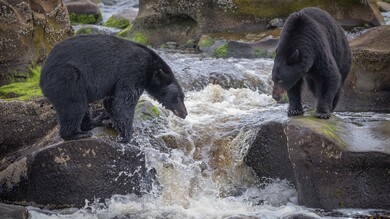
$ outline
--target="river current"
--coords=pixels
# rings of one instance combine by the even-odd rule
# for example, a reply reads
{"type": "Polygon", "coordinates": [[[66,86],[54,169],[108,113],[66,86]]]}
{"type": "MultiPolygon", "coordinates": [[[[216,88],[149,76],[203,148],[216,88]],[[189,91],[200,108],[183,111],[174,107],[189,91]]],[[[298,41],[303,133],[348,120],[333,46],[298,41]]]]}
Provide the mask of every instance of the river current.
{"type": "MultiPolygon", "coordinates": [[[[270,59],[217,59],[198,54],[179,53],[168,51],[156,51],[170,65],[178,80],[185,90],[185,102],[189,115],[184,121],[170,113],[167,117],[151,122],[154,124],[134,124],[136,130],[135,139],[145,153],[148,167],[155,169],[160,186],[155,186],[151,192],[140,197],[133,195],[116,195],[102,203],[92,200],[86,200],[85,208],[79,209],[45,210],[32,207],[27,207],[33,219],[82,218],[188,218],[198,219],[209,218],[291,218],[295,216],[303,216],[307,218],[343,218],[350,218],[357,215],[370,215],[370,210],[349,209],[336,211],[331,214],[297,205],[297,192],[289,181],[278,179],[257,179],[243,163],[243,159],[261,124],[270,121],[286,119],[287,104],[277,104],[269,94],[272,88],[270,76],[274,61],[270,59]],[[154,147],[143,137],[143,133],[149,133],[157,138],[167,134],[180,137],[184,143],[176,148],[165,151],[154,147]],[[152,130],[149,126],[158,123],[157,128],[152,130]]],[[[112,6],[101,5],[104,19],[124,8],[131,10],[138,10],[134,7],[139,1],[122,1],[112,6]]],[[[160,108],[159,104],[144,94],[141,98],[148,100],[160,108]]]]}

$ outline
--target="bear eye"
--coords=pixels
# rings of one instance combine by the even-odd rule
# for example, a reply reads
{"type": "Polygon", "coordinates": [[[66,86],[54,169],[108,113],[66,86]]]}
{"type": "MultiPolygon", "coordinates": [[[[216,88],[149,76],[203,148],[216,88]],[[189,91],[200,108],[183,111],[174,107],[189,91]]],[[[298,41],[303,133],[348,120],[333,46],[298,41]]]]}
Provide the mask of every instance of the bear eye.
{"type": "Polygon", "coordinates": [[[282,83],[284,81],[281,79],[277,79],[276,82],[278,83],[282,83]]]}

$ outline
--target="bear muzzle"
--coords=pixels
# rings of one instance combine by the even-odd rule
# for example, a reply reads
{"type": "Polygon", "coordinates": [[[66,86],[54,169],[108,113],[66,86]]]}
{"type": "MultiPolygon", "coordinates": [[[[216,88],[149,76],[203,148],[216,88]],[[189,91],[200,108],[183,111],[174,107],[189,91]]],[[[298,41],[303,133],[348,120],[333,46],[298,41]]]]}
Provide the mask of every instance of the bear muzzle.
{"type": "Polygon", "coordinates": [[[272,95],[273,99],[276,99],[274,100],[279,101],[281,98],[283,94],[286,90],[280,86],[278,85],[274,85],[272,95]]]}

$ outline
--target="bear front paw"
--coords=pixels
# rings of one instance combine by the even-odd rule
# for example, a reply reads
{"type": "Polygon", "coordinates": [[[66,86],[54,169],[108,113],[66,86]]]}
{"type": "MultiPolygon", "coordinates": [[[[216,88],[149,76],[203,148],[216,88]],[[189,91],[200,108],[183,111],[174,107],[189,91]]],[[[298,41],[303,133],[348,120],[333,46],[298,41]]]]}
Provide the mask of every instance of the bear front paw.
{"type": "Polygon", "coordinates": [[[330,117],[330,113],[324,113],[316,112],[314,116],[315,117],[321,119],[329,119],[330,117]]]}
{"type": "Polygon", "coordinates": [[[303,109],[289,109],[287,114],[289,117],[293,116],[297,116],[305,114],[304,113],[303,109]]]}
{"type": "Polygon", "coordinates": [[[83,131],[81,132],[73,133],[72,135],[60,136],[66,141],[73,140],[77,140],[85,138],[89,138],[92,137],[92,133],[87,131],[83,131]]]}
{"type": "Polygon", "coordinates": [[[116,142],[121,143],[128,143],[129,141],[129,139],[121,135],[118,135],[116,139],[116,142]]]}

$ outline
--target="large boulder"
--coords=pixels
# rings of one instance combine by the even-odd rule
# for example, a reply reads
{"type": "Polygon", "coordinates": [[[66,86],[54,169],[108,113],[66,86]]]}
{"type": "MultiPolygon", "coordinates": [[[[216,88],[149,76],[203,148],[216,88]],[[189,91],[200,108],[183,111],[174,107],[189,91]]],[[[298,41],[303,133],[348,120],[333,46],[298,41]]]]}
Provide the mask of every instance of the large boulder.
{"type": "Polygon", "coordinates": [[[340,208],[357,208],[390,209],[390,189],[389,185],[390,181],[390,138],[390,121],[367,121],[355,120],[341,119],[334,116],[329,120],[321,120],[304,116],[281,122],[274,122],[263,125],[258,133],[257,138],[250,147],[246,159],[246,164],[251,167],[259,177],[272,177],[285,178],[294,183],[298,192],[298,202],[302,205],[329,210],[340,208]]]}
{"type": "Polygon", "coordinates": [[[129,35],[142,33],[148,40],[151,45],[160,45],[165,42],[172,41],[181,44],[192,38],[199,38],[200,35],[220,32],[224,33],[251,32],[257,32],[261,30],[265,30],[269,25],[269,21],[276,18],[285,18],[293,12],[309,6],[316,6],[325,9],[341,23],[346,26],[357,26],[366,24],[377,25],[384,24],[384,20],[380,13],[375,0],[361,1],[353,0],[349,1],[323,0],[319,1],[291,0],[276,1],[272,0],[253,0],[247,1],[235,0],[225,1],[191,0],[193,1],[181,0],[170,1],[164,0],[146,0],[140,2],[138,17],[135,21],[132,30],[129,35]]]}
{"type": "MultiPolygon", "coordinates": [[[[0,119],[6,118],[0,124],[5,126],[1,128],[0,137],[5,136],[2,142],[2,153],[0,159],[0,202],[13,204],[60,208],[65,207],[83,207],[86,199],[93,202],[96,198],[103,201],[115,194],[128,194],[132,193],[139,195],[149,191],[155,186],[160,187],[155,178],[155,170],[145,165],[145,155],[139,144],[137,139],[141,139],[142,148],[148,146],[161,150],[163,144],[148,133],[158,130],[168,115],[167,111],[157,107],[143,97],[137,105],[134,117],[134,131],[132,143],[126,144],[115,143],[117,132],[113,129],[111,120],[105,120],[102,127],[98,127],[92,130],[93,137],[74,141],[64,141],[59,137],[58,125],[54,129],[48,128],[56,124],[54,111],[44,98],[29,102],[13,101],[3,101],[0,119]],[[45,127],[44,119],[48,123],[45,127]]],[[[96,117],[104,111],[101,101],[90,105],[90,115],[96,117]]]]}
{"type": "Polygon", "coordinates": [[[39,139],[45,136],[57,124],[55,112],[45,98],[36,98],[35,100],[27,101],[10,101],[0,100],[0,159],[4,157],[8,153],[16,151],[27,145],[31,145],[39,139]]]}
{"type": "MultiPolygon", "coordinates": [[[[58,135],[58,130],[55,130],[44,139],[36,144],[6,158],[0,162],[0,201],[8,203],[22,205],[28,205],[40,207],[53,207],[57,208],[68,207],[82,207],[86,204],[86,200],[93,202],[95,199],[103,201],[115,194],[128,194],[133,193],[137,195],[150,191],[155,178],[153,169],[149,170],[145,165],[145,155],[135,143],[124,145],[104,138],[98,137],[73,141],[61,141],[58,135]]],[[[95,135],[105,135],[105,131],[95,130],[95,135]]]]}
{"type": "Polygon", "coordinates": [[[28,76],[27,66],[32,63],[33,64],[41,62],[56,43],[71,35],[73,31],[69,23],[69,19],[67,11],[61,0],[45,1],[11,0],[0,0],[0,82],[0,86],[15,81],[20,81],[25,80],[28,76]]]}

